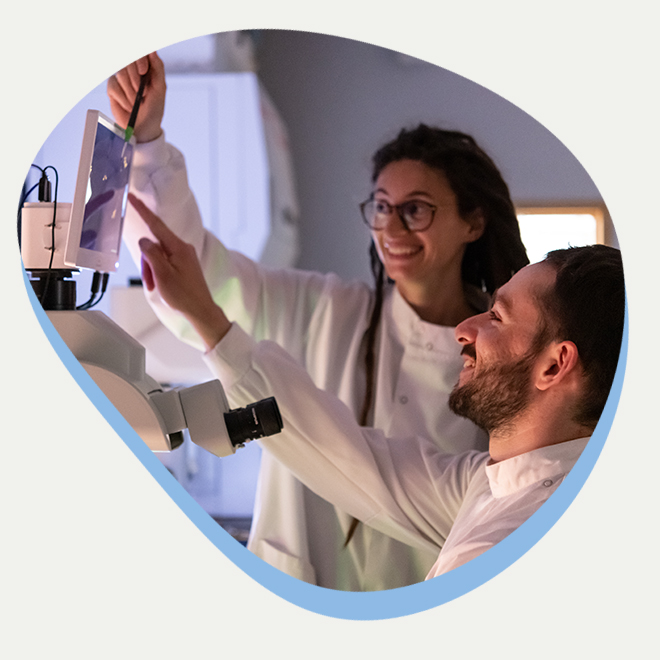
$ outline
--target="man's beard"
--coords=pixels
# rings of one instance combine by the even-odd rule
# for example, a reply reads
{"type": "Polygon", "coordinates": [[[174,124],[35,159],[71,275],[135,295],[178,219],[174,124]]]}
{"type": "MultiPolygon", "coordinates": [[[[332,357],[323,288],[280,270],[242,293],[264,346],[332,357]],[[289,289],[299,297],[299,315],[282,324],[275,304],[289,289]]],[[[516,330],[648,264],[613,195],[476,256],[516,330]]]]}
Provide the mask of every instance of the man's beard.
{"type": "MultiPolygon", "coordinates": [[[[479,374],[475,372],[470,380],[462,386],[457,385],[449,396],[449,407],[456,414],[467,418],[489,433],[496,430],[503,431],[527,406],[530,395],[531,372],[539,351],[535,351],[514,362],[498,362],[483,368],[479,374]]],[[[473,353],[474,349],[466,350],[468,354],[473,353]]]]}

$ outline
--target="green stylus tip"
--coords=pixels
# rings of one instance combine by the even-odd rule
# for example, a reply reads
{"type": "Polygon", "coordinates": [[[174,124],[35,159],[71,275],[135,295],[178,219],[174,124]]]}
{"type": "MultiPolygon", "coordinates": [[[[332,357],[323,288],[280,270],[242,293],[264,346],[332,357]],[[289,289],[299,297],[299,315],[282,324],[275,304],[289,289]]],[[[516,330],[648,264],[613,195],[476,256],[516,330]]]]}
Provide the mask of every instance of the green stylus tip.
{"type": "Polygon", "coordinates": [[[128,127],[125,132],[125,140],[126,142],[130,141],[134,131],[134,128],[132,127],[128,127]]]}

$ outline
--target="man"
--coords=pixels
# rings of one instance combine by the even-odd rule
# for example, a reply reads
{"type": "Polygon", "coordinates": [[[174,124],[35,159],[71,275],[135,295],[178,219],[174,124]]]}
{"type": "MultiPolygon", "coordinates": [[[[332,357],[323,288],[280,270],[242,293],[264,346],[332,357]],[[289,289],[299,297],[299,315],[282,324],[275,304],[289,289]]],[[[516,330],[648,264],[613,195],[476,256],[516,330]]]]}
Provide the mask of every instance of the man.
{"type": "Polygon", "coordinates": [[[623,329],[625,298],[622,266],[619,251],[602,245],[552,252],[545,261],[524,268],[497,291],[491,311],[468,319],[456,328],[456,339],[463,345],[464,367],[450,401],[453,410],[483,427],[489,433],[489,452],[469,452],[455,456],[441,455],[434,444],[422,438],[404,444],[375,430],[360,428],[349,410],[333,396],[316,389],[304,370],[278,346],[269,342],[256,343],[217,308],[207,289],[193,249],[175,236],[145,205],[133,197],[129,198],[160,243],[142,239],[144,281],[149,290],[157,289],[164,301],[187,318],[207,346],[206,361],[227,388],[247,399],[276,396],[289,437],[285,443],[275,438],[263,442],[308,487],[363,522],[408,544],[441,550],[428,578],[458,567],[501,541],[532,515],[558,487],[581,454],[603,410],[616,370],[623,329]]]}

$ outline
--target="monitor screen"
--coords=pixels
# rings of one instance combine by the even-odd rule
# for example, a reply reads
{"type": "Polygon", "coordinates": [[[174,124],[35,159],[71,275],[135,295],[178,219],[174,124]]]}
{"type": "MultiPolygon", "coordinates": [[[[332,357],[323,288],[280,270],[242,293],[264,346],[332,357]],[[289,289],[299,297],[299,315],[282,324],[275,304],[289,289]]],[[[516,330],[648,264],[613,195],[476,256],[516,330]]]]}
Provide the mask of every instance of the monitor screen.
{"type": "Polygon", "coordinates": [[[126,208],[129,180],[135,143],[133,137],[130,142],[125,142],[125,132],[99,111],[89,110],[87,115],[66,246],[64,260],[65,264],[72,267],[90,269],[101,272],[114,272],[118,267],[124,217],[126,208]]]}

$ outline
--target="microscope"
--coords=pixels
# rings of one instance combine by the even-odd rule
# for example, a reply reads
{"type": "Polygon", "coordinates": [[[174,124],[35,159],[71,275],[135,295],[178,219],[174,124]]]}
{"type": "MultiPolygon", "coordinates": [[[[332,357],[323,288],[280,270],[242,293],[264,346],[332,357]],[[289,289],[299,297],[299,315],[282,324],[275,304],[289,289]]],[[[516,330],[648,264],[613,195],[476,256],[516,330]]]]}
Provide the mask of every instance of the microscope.
{"type": "MultiPolygon", "coordinates": [[[[191,441],[217,456],[229,456],[249,441],[279,433],[282,429],[282,421],[275,399],[271,397],[238,409],[230,409],[221,382],[214,380],[190,387],[165,389],[145,372],[146,351],[143,346],[102,312],[91,309],[95,300],[102,296],[109,276],[117,266],[135,138],[127,140],[125,131],[95,109],[87,114],[73,203],[42,201],[23,204],[21,214],[21,255],[34,292],[50,321],[74,356],[110,401],[152,451],[168,452],[182,445],[186,428],[191,441]],[[93,270],[92,297],[82,305],[77,305],[75,274],[84,268],[93,270]]],[[[42,192],[39,199],[50,198],[50,192],[42,192]]]]}

